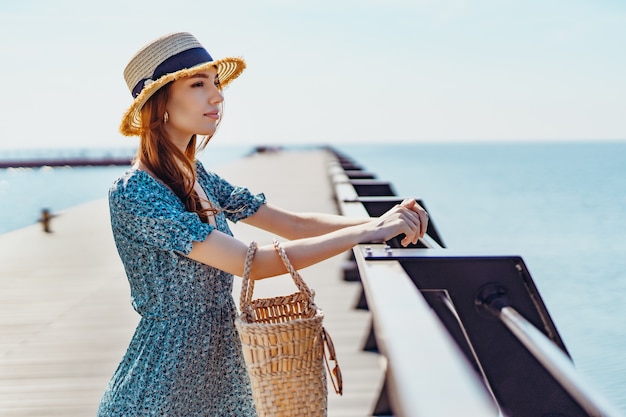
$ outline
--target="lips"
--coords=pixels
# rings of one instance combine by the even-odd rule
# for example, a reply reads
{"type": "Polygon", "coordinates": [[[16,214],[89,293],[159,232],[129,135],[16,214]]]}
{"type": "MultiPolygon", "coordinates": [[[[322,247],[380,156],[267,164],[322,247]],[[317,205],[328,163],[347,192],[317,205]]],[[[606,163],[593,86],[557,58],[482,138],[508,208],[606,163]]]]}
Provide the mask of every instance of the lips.
{"type": "Polygon", "coordinates": [[[219,111],[214,111],[206,113],[205,112],[204,116],[214,119],[219,119],[219,111]]]}

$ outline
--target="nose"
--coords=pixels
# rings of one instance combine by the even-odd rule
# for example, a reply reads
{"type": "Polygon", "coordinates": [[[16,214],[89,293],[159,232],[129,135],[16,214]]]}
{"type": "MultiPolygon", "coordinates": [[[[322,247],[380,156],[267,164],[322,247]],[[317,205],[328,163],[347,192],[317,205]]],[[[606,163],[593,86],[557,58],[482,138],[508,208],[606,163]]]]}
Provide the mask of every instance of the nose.
{"type": "Polygon", "coordinates": [[[224,100],[224,96],[221,90],[221,89],[216,86],[215,86],[210,97],[210,103],[213,104],[219,104],[223,102],[224,100]]]}

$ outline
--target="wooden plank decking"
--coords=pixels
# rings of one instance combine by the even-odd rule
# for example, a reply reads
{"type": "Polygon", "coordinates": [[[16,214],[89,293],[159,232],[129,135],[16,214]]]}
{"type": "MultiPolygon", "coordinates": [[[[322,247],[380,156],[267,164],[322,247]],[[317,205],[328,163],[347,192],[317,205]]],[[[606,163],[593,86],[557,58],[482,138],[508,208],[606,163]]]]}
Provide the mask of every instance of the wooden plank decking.
{"type": "MultiPolygon", "coordinates": [[[[52,233],[46,234],[36,225],[0,236],[0,417],[46,416],[81,417],[94,415],[103,390],[124,352],[139,317],[130,307],[128,285],[112,239],[106,200],[86,204],[66,211],[52,221],[52,233]]],[[[360,291],[360,284],[343,281],[340,268],[347,255],[341,255],[300,272],[317,293],[316,302],[326,312],[325,325],[334,339],[344,377],[344,396],[338,397],[329,389],[329,417],[357,417],[371,415],[383,378],[383,368],[380,356],[360,350],[369,331],[370,313],[353,308],[360,291]]],[[[269,201],[284,208],[302,211],[337,212],[326,170],[327,153],[315,150],[299,152],[274,152],[255,155],[216,169],[220,174],[235,184],[248,186],[253,192],[265,192],[269,201]]],[[[287,276],[257,283],[256,294],[264,296],[294,291],[287,276]]],[[[233,225],[234,234],[243,241],[257,240],[261,244],[270,242],[272,236],[242,224],[233,225]]],[[[235,280],[234,295],[238,301],[239,280],[235,280]]]]}

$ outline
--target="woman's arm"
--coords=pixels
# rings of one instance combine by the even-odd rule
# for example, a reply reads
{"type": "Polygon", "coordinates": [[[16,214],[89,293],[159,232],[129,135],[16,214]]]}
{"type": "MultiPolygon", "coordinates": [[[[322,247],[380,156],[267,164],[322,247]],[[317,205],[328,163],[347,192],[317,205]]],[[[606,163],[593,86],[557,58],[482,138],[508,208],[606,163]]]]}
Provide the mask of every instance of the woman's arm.
{"type": "Polygon", "coordinates": [[[366,218],[354,218],[331,214],[313,213],[296,213],[284,210],[269,204],[264,204],[259,208],[255,214],[241,221],[243,222],[291,240],[299,239],[323,235],[346,227],[359,225],[366,223],[372,219],[366,218]]]}
{"type": "MultiPolygon", "coordinates": [[[[282,245],[295,269],[301,269],[342,253],[362,242],[382,242],[401,234],[405,234],[402,244],[406,246],[411,242],[415,243],[426,231],[428,215],[414,200],[406,200],[401,204],[397,205],[379,218],[374,218],[348,225],[351,221],[346,219],[346,225],[339,220],[333,221],[323,220],[318,223],[329,229],[335,229],[329,232],[287,242],[282,245]]],[[[245,243],[218,231],[214,231],[202,242],[194,242],[193,248],[188,256],[193,259],[241,277],[247,247],[245,243]]],[[[261,279],[285,273],[284,265],[276,253],[272,245],[260,246],[253,258],[251,279],[261,279]]],[[[272,209],[249,223],[262,225],[277,233],[283,230],[283,226],[278,225],[281,211],[276,209],[272,209]]]]}

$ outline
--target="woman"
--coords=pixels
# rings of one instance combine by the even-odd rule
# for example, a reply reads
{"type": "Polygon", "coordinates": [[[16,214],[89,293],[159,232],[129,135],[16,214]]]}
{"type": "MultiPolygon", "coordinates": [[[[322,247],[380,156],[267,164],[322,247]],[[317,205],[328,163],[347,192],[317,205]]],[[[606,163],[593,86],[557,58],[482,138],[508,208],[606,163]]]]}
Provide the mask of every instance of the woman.
{"type": "MultiPolygon", "coordinates": [[[[106,389],[99,408],[99,416],[256,416],[249,381],[234,324],[236,309],[231,295],[233,276],[242,274],[248,244],[233,238],[226,220],[245,222],[291,240],[283,245],[294,266],[300,269],[346,251],[359,242],[383,241],[403,233],[405,246],[424,235],[428,219],[426,212],[412,200],[404,202],[379,218],[363,220],[323,214],[296,214],[268,204],[263,194],[253,195],[245,188],[234,186],[206,169],[194,158],[199,136],[206,137],[200,147],[214,134],[221,116],[222,88],[238,76],[246,66],[239,57],[214,61],[193,36],[187,33],[174,33],[155,40],[139,51],[130,61],[124,74],[135,101],[124,115],[120,130],[124,135],[140,135],[140,145],[133,167],[112,185],[109,196],[112,227],[116,244],[130,283],[133,306],[142,317],[127,352],[106,389]]],[[[262,279],[284,273],[284,266],[271,245],[259,247],[253,260],[251,279],[262,279]]]]}

